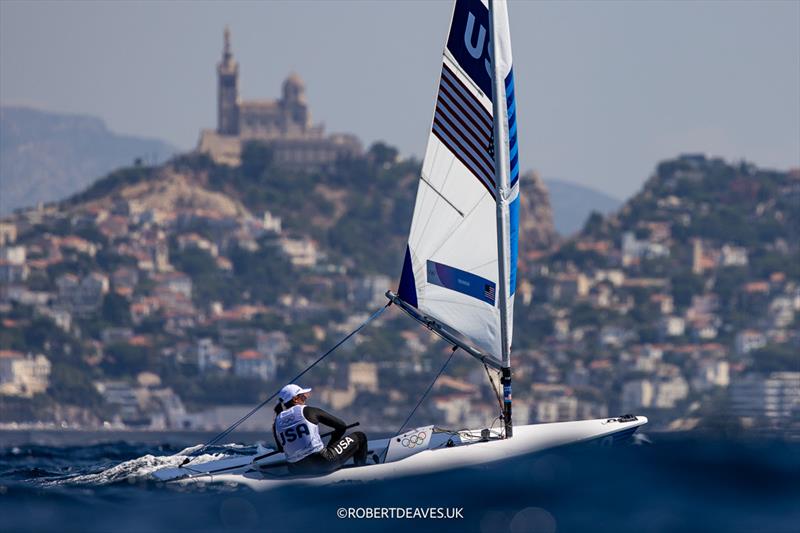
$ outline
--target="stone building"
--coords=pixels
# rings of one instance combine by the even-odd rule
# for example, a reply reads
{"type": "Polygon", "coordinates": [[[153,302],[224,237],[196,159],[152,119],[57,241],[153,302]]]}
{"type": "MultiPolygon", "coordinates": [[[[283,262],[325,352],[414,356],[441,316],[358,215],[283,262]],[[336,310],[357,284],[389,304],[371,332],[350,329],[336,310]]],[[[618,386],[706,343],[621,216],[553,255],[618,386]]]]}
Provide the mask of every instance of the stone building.
{"type": "Polygon", "coordinates": [[[217,96],[217,130],[202,130],[197,150],[202,153],[208,153],[216,163],[239,165],[243,144],[249,141],[260,141],[265,143],[273,150],[273,162],[283,166],[306,168],[320,167],[331,163],[342,157],[348,158],[361,155],[363,150],[359,140],[351,134],[325,134],[323,125],[312,124],[310,109],[306,100],[304,83],[297,74],[291,74],[283,83],[281,99],[275,100],[240,100],[238,86],[239,66],[231,51],[230,32],[226,27],[224,35],[224,47],[221,60],[217,66],[218,87],[217,96]]]}
{"type": "Polygon", "coordinates": [[[51,370],[51,363],[43,354],[34,355],[30,353],[26,354],[9,350],[0,350],[0,396],[20,396],[29,398],[36,394],[45,392],[49,385],[49,378],[51,370]]]}

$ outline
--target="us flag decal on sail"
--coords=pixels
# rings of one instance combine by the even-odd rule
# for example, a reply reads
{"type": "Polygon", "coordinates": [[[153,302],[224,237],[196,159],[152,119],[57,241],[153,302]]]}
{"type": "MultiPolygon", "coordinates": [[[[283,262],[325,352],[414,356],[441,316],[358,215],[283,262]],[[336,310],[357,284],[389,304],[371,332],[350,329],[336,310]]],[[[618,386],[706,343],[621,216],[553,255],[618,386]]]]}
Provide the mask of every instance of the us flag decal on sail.
{"type": "Polygon", "coordinates": [[[495,286],[492,284],[486,284],[484,290],[484,296],[488,299],[494,301],[495,299],[495,286]]]}
{"type": "Polygon", "coordinates": [[[470,92],[447,65],[443,67],[432,130],[434,134],[476,177],[494,197],[495,191],[493,147],[493,125],[492,116],[470,92]]]}

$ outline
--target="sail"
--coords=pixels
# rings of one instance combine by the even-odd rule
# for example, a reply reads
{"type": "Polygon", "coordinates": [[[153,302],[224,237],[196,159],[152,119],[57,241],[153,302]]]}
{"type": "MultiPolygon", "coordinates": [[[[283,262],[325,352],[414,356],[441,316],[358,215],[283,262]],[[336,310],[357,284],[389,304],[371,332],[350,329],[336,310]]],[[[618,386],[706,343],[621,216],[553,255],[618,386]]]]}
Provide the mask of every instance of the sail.
{"type": "Polygon", "coordinates": [[[519,200],[519,168],[516,129],[516,111],[508,20],[504,1],[493,1],[499,67],[505,90],[496,96],[501,99],[501,114],[497,118],[501,135],[499,146],[508,153],[504,160],[509,162],[509,187],[503,196],[507,222],[505,250],[498,250],[498,191],[495,173],[493,96],[489,14],[488,5],[480,0],[456,0],[445,50],[433,121],[424,158],[398,293],[402,300],[466,337],[474,346],[486,353],[498,356],[502,353],[500,299],[506,297],[500,292],[498,256],[506,262],[508,275],[506,310],[508,318],[507,344],[510,348],[516,268],[519,200]]]}

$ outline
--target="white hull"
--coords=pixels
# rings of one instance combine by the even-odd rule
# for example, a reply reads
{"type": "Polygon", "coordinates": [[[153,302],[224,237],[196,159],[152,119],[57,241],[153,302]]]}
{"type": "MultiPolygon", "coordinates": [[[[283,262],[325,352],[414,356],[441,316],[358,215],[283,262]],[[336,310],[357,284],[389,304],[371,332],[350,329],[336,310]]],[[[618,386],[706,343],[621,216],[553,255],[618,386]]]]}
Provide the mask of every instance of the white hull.
{"type": "MultiPolygon", "coordinates": [[[[153,473],[156,478],[166,481],[174,480],[183,484],[198,483],[218,483],[241,484],[260,491],[291,485],[309,485],[318,486],[341,482],[356,481],[364,482],[433,473],[459,468],[485,464],[538,452],[552,448],[591,440],[617,437],[634,432],[638,427],[647,423],[647,417],[638,416],[635,420],[622,422],[615,418],[556,423],[515,426],[513,438],[485,441],[461,439],[461,444],[451,447],[433,445],[406,458],[393,462],[367,465],[362,467],[347,467],[326,475],[318,476],[291,476],[285,467],[278,466],[284,462],[282,453],[254,463],[251,456],[243,456],[197,465],[189,465],[190,469],[169,468],[153,473]]],[[[388,438],[380,441],[370,441],[370,450],[380,454],[387,446],[388,438]]]]}

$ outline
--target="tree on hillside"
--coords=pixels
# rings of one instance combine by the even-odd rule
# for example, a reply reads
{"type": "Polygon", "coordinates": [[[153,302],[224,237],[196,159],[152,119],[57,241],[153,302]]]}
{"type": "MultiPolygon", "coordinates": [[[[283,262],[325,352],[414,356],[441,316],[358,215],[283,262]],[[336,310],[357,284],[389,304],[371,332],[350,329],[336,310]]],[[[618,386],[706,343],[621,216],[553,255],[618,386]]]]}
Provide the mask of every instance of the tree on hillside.
{"type": "Polygon", "coordinates": [[[122,296],[112,292],[105,295],[102,305],[102,318],[106,321],[116,326],[127,326],[131,324],[130,307],[128,300],[122,296]]]}
{"type": "Polygon", "coordinates": [[[379,141],[376,142],[369,148],[368,153],[369,158],[378,166],[385,167],[395,163],[398,157],[399,153],[397,149],[383,142],[379,141]]]}

